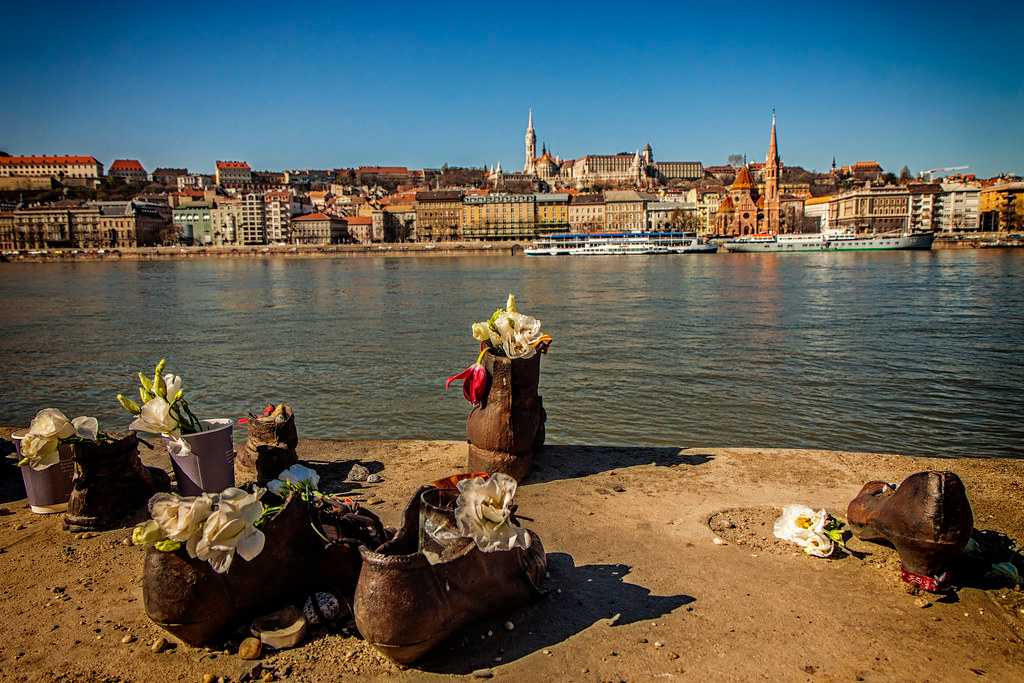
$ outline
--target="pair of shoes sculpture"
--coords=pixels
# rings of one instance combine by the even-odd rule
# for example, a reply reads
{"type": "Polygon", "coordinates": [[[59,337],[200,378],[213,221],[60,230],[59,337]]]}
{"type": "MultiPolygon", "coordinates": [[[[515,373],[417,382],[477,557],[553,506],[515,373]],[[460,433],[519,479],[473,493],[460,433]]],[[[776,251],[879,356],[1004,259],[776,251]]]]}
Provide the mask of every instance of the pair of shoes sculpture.
{"type": "Polygon", "coordinates": [[[464,625],[483,616],[522,605],[538,596],[546,570],[546,558],[540,538],[529,531],[529,545],[496,552],[484,552],[469,542],[452,556],[432,564],[419,548],[421,495],[435,486],[426,486],[417,491],[405,509],[401,528],[397,532],[385,530],[374,513],[346,504],[343,510],[321,510],[294,493],[286,501],[282,510],[264,526],[265,548],[251,561],[235,560],[225,574],[216,573],[205,561],[189,557],[183,548],[169,553],[150,547],[146,554],[143,585],[145,610],[153,621],[190,645],[200,645],[223,639],[236,626],[312,593],[328,592],[348,607],[363,638],[391,659],[403,664],[417,660],[464,625]]]}
{"type": "Polygon", "coordinates": [[[901,560],[901,577],[906,582],[931,592],[942,592],[948,588],[952,579],[951,566],[961,556],[973,530],[973,514],[963,483],[955,473],[941,471],[926,471],[913,474],[897,486],[881,481],[868,482],[847,508],[848,521],[856,536],[867,541],[887,541],[894,546],[901,560]]]}

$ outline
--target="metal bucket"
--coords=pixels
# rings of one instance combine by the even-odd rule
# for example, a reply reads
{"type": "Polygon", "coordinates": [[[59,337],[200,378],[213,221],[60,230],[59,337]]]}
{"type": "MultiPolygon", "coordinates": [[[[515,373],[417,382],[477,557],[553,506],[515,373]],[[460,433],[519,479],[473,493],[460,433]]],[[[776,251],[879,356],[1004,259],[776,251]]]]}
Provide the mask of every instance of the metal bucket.
{"type": "MultiPolygon", "coordinates": [[[[31,512],[38,514],[52,514],[66,511],[71,494],[74,471],[74,447],[69,444],[64,444],[59,447],[60,461],[44,470],[35,470],[27,465],[20,467],[31,512]]],[[[19,430],[11,435],[20,458],[21,455],[21,442],[28,430],[19,430]]]]}
{"type": "MultiPolygon", "coordinates": [[[[229,487],[234,486],[234,462],[235,454],[232,436],[234,420],[228,419],[199,421],[210,428],[205,431],[181,436],[192,452],[187,455],[176,455],[169,449],[172,465],[180,494],[184,496],[197,496],[203,493],[218,493],[229,487]]],[[[164,437],[165,442],[169,442],[169,437],[164,437]]]]}

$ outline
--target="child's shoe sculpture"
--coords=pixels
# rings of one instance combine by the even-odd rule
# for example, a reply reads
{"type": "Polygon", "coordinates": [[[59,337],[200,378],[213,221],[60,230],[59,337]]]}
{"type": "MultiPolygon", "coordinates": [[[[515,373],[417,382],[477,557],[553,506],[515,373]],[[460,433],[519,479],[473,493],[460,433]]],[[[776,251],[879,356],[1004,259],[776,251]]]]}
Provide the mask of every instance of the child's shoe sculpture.
{"type": "Polygon", "coordinates": [[[293,410],[287,404],[281,404],[272,409],[268,406],[268,413],[257,417],[250,417],[248,424],[248,438],[244,448],[239,451],[234,463],[236,485],[247,482],[254,482],[261,487],[298,461],[296,450],[298,439],[293,410]]]}
{"type": "Polygon", "coordinates": [[[908,476],[898,487],[879,481],[868,482],[848,507],[848,521],[855,534],[863,540],[887,540],[896,548],[902,562],[902,577],[906,581],[933,592],[943,591],[950,581],[949,569],[953,560],[963,552],[973,530],[973,515],[962,480],[953,472],[925,471],[908,476]]]}
{"type": "Polygon", "coordinates": [[[528,547],[484,553],[471,541],[452,556],[433,564],[418,550],[420,495],[432,487],[422,487],[406,508],[402,526],[395,537],[374,551],[361,547],[363,563],[354,599],[355,624],[364,639],[394,661],[405,664],[415,661],[466,624],[483,616],[525,604],[539,595],[546,568],[546,557],[540,538],[531,531],[528,547]]]}
{"type": "Polygon", "coordinates": [[[507,474],[520,481],[526,478],[531,469],[534,458],[544,446],[546,414],[538,392],[541,354],[537,353],[528,359],[512,359],[487,352],[484,356],[483,363],[491,377],[489,390],[483,401],[473,409],[467,420],[467,435],[469,443],[468,468],[473,471],[498,472],[507,474]]]}
{"type": "Polygon", "coordinates": [[[145,467],[139,458],[137,437],[133,432],[123,436],[114,433],[109,440],[90,442],[84,441],[74,444],[74,473],[71,495],[63,522],[65,528],[73,532],[106,530],[120,526],[128,518],[145,508],[146,503],[153,494],[170,489],[169,477],[162,469],[145,467]]]}

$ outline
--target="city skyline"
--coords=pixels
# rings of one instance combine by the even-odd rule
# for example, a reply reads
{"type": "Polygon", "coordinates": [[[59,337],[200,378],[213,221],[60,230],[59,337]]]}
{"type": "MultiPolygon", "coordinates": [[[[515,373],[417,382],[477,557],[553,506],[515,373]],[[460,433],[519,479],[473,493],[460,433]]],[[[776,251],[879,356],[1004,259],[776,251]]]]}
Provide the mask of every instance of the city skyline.
{"type": "Polygon", "coordinates": [[[220,7],[185,5],[171,12],[132,5],[114,6],[101,17],[34,7],[10,9],[11,22],[24,28],[9,37],[9,105],[0,112],[0,148],[14,154],[92,154],[106,164],[118,158],[140,159],[147,168],[180,166],[211,173],[215,159],[245,159],[255,169],[326,168],[382,164],[419,168],[455,165],[521,167],[521,136],[527,110],[533,108],[540,144],[564,158],[632,151],[649,142],[659,158],[724,164],[729,154],[763,155],[765,126],[773,107],[779,111],[783,164],[825,171],[835,155],[840,164],[872,158],[891,171],[965,165],[980,176],[1024,171],[1022,59],[1012,48],[1024,9],[1001,8],[997,22],[984,5],[969,8],[945,3],[858,6],[841,10],[799,5],[744,10],[740,31],[731,15],[705,7],[638,7],[635,31],[615,20],[614,5],[589,5],[590,11],[517,11],[461,7],[440,8],[398,3],[384,7],[309,8],[279,24],[263,20],[270,6],[254,6],[251,16],[220,7]],[[40,30],[60,41],[38,43],[40,30]]]}

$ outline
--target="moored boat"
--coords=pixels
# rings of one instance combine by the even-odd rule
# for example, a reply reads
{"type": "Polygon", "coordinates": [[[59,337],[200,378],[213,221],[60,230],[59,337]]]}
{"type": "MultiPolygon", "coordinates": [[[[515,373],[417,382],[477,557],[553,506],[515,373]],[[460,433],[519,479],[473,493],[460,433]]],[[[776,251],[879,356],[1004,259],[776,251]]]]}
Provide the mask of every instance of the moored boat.
{"type": "Polygon", "coordinates": [[[841,251],[907,250],[930,250],[936,234],[930,231],[910,231],[891,233],[859,235],[849,230],[827,230],[820,233],[806,234],[756,234],[737,237],[724,242],[722,246],[729,252],[808,252],[841,251]]]}
{"type": "Polygon", "coordinates": [[[695,233],[670,231],[661,232],[647,231],[632,231],[616,233],[571,233],[550,235],[537,241],[523,252],[528,256],[561,256],[632,255],[682,254],[691,253],[716,253],[718,246],[701,241],[695,233]]]}

